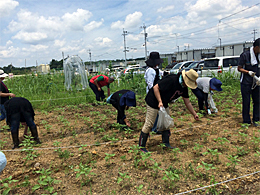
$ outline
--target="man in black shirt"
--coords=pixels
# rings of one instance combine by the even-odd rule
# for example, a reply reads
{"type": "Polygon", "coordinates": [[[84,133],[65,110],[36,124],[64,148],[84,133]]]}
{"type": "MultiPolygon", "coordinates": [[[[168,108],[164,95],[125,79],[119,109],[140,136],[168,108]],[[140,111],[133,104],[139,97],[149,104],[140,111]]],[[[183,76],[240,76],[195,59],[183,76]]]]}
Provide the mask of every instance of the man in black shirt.
{"type": "Polygon", "coordinates": [[[256,85],[256,82],[254,78],[255,75],[259,77],[260,63],[260,38],[258,38],[258,39],[254,41],[253,45],[250,49],[250,50],[244,52],[240,55],[238,67],[238,71],[241,72],[240,83],[241,87],[242,101],[243,101],[242,106],[242,111],[243,123],[251,124],[250,111],[250,97],[252,94],[253,106],[253,124],[254,126],[258,126],[260,125],[256,123],[259,121],[260,99],[259,97],[260,93],[260,87],[256,85]]]}
{"type": "MultiPolygon", "coordinates": [[[[169,115],[168,103],[172,102],[181,96],[183,99],[186,106],[193,116],[194,116],[195,120],[199,120],[198,116],[194,110],[189,100],[188,90],[187,86],[194,90],[197,86],[196,80],[198,76],[197,72],[191,69],[187,72],[184,70],[176,75],[172,74],[166,76],[155,85],[148,93],[145,99],[147,106],[147,111],[146,116],[145,123],[142,129],[139,140],[139,146],[143,148],[140,149],[144,152],[148,152],[145,147],[150,130],[153,125],[160,107],[164,107],[169,115]]],[[[170,130],[162,130],[162,140],[165,146],[169,148],[172,148],[169,143],[170,130]]]]}

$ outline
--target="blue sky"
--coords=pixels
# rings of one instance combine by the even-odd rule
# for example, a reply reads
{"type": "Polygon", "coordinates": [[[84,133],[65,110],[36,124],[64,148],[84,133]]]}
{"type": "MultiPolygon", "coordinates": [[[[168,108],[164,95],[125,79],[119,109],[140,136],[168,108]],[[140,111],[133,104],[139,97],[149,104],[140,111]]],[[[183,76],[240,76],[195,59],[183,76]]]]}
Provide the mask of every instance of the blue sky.
{"type": "Polygon", "coordinates": [[[128,33],[126,37],[126,46],[130,48],[127,54],[127,58],[145,57],[144,38],[143,29],[139,28],[145,24],[148,35],[147,48],[148,52],[155,51],[162,53],[172,53],[178,50],[190,49],[207,48],[211,48],[219,44],[219,37],[223,45],[236,42],[253,41],[253,29],[257,30],[256,38],[260,36],[260,4],[259,0],[156,0],[95,0],[20,0],[0,0],[0,67],[7,66],[12,63],[13,66],[20,67],[25,66],[25,59],[27,66],[36,66],[36,60],[38,64],[44,63],[48,63],[53,59],[60,60],[62,57],[62,51],[66,55],[79,55],[83,61],[89,61],[89,49],[91,52],[91,61],[106,60],[124,59],[124,45],[122,33],[124,28],[128,33]]]}

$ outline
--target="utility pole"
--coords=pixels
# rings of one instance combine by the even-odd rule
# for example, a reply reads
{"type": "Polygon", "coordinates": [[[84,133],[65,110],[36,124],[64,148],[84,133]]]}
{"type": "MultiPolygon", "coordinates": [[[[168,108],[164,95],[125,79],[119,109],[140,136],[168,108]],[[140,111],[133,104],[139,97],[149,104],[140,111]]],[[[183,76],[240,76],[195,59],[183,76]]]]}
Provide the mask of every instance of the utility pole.
{"type": "Polygon", "coordinates": [[[144,29],[144,38],[145,44],[144,42],[145,50],[145,60],[147,60],[147,39],[148,33],[146,33],[146,27],[144,23],[143,26],[140,27],[144,29]]]}
{"type": "MultiPolygon", "coordinates": [[[[217,38],[220,40],[220,52],[221,50],[221,38],[217,38]]],[[[224,52],[224,51],[223,50],[223,52],[224,52]]],[[[223,54],[223,56],[224,56],[224,55],[223,54]]]]}
{"type": "Polygon", "coordinates": [[[126,57],[126,52],[129,52],[129,50],[127,50],[125,37],[128,33],[128,32],[124,30],[124,27],[123,30],[123,34],[122,34],[124,37],[124,48],[123,52],[125,53],[125,66],[127,66],[126,57]]]}
{"type": "MultiPolygon", "coordinates": [[[[89,51],[90,63],[90,68],[92,66],[91,57],[91,50],[89,48],[88,53],[89,51]]],[[[94,72],[94,68],[93,66],[93,70],[94,72]]]]}
{"type": "Polygon", "coordinates": [[[254,32],[250,34],[254,34],[254,38],[253,41],[255,41],[255,34],[257,33],[256,30],[255,28],[253,31],[254,32]]]}

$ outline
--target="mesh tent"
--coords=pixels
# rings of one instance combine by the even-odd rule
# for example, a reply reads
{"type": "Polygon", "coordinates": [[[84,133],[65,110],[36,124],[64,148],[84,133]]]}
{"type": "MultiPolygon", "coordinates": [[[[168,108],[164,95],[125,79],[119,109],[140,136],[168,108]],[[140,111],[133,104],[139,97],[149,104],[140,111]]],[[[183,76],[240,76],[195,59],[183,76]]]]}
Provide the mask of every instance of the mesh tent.
{"type": "Polygon", "coordinates": [[[86,88],[88,84],[88,80],[87,75],[85,70],[85,66],[82,60],[79,56],[75,55],[72,56],[67,58],[63,60],[63,66],[65,78],[65,82],[64,84],[67,90],[77,89],[76,90],[86,89],[86,88]]]}

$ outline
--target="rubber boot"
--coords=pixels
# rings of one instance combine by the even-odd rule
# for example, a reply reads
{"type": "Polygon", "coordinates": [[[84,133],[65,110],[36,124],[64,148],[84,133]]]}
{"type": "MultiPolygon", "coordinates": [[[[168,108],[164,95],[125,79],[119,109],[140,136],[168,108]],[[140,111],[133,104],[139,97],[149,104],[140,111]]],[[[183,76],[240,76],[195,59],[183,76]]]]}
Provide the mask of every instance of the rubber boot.
{"type": "Polygon", "coordinates": [[[173,149],[174,147],[171,146],[169,142],[169,138],[171,133],[170,130],[164,130],[166,131],[162,131],[162,141],[167,148],[173,149]]]}
{"type": "Polygon", "coordinates": [[[36,126],[31,128],[30,129],[31,133],[33,138],[35,139],[33,140],[37,143],[35,144],[41,144],[40,139],[39,141],[37,127],[36,126]]]}
{"type": "Polygon", "coordinates": [[[13,141],[14,146],[11,148],[13,149],[21,147],[19,146],[20,142],[19,143],[18,133],[11,133],[13,141]]]}
{"type": "Polygon", "coordinates": [[[146,153],[147,152],[149,151],[144,147],[146,147],[146,143],[149,136],[149,133],[145,133],[141,131],[140,137],[139,140],[139,147],[141,147],[140,150],[146,153]]]}

